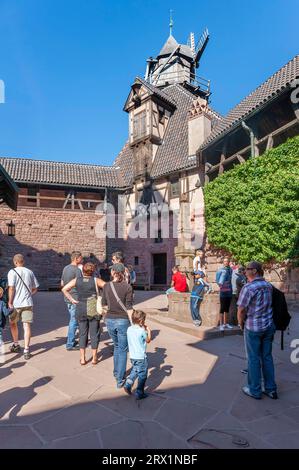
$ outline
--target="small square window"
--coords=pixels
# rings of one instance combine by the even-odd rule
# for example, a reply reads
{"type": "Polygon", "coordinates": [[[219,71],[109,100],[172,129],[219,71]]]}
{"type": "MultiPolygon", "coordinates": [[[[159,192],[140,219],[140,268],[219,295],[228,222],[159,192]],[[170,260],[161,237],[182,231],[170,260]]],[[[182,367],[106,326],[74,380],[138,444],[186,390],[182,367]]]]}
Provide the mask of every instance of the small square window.
{"type": "Polygon", "coordinates": [[[155,239],[155,243],[163,243],[163,239],[161,234],[161,230],[158,230],[158,233],[156,238],[155,239]]]}
{"type": "Polygon", "coordinates": [[[137,266],[139,265],[139,258],[140,257],[136,256],[134,258],[134,265],[137,266]]]}
{"type": "Polygon", "coordinates": [[[180,196],[180,184],[179,180],[175,180],[170,182],[170,198],[175,198],[180,196]]]}

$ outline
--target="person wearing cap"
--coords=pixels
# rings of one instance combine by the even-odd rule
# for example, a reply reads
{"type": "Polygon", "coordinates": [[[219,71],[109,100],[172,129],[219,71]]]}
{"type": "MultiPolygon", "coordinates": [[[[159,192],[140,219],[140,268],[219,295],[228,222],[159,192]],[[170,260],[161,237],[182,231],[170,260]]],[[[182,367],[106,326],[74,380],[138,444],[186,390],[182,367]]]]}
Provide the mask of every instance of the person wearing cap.
{"type": "Polygon", "coordinates": [[[133,290],[131,285],[126,282],[125,277],[125,266],[120,263],[115,263],[111,268],[112,281],[104,285],[102,297],[102,305],[105,312],[105,321],[108,333],[112,340],[114,345],[114,369],[113,374],[117,383],[117,388],[123,387],[125,380],[128,347],[127,336],[127,328],[131,325],[130,316],[132,312],[133,304],[133,290]]]}
{"type": "Polygon", "coordinates": [[[205,275],[203,271],[199,270],[194,272],[194,285],[191,292],[190,297],[190,307],[192,319],[195,326],[199,327],[202,322],[200,315],[200,306],[203,299],[205,293],[210,293],[212,289],[210,285],[204,281],[205,275]]]}
{"type": "Polygon", "coordinates": [[[262,264],[253,260],[246,267],[246,275],[248,282],[241,290],[238,301],[238,319],[240,327],[244,332],[248,357],[248,385],[243,387],[243,392],[247,395],[258,400],[262,397],[262,393],[273,399],[277,399],[277,387],[275,381],[274,366],[272,354],[272,347],[275,331],[275,326],[273,321],[272,304],[272,287],[270,283],[266,282],[263,276],[263,271],[262,264]],[[262,372],[264,380],[264,389],[262,389],[262,372]]]}

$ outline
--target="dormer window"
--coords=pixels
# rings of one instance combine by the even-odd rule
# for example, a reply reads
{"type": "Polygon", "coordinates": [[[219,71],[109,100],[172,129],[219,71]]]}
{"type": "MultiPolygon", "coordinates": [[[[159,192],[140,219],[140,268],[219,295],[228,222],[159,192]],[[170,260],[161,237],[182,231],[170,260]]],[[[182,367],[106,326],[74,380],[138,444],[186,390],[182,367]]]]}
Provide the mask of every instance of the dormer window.
{"type": "Polygon", "coordinates": [[[164,125],[165,121],[165,116],[164,109],[160,107],[158,108],[159,118],[159,123],[163,125],[164,125]]]}
{"type": "Polygon", "coordinates": [[[134,140],[140,139],[144,137],[146,134],[146,111],[142,111],[140,112],[135,114],[133,118],[133,136],[134,140]]]}

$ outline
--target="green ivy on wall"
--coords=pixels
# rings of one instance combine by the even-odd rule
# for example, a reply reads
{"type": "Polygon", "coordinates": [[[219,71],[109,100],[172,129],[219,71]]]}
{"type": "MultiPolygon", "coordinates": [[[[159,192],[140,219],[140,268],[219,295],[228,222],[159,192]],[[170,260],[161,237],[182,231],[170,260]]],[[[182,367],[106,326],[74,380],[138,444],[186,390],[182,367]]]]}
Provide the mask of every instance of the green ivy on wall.
{"type": "Polygon", "coordinates": [[[260,156],[237,165],[232,169],[224,173],[204,187],[206,225],[208,240],[214,247],[223,249],[230,253],[237,261],[243,264],[251,260],[257,260],[261,262],[281,262],[285,260],[298,260],[299,254],[299,136],[288,140],[284,143],[260,156]]]}

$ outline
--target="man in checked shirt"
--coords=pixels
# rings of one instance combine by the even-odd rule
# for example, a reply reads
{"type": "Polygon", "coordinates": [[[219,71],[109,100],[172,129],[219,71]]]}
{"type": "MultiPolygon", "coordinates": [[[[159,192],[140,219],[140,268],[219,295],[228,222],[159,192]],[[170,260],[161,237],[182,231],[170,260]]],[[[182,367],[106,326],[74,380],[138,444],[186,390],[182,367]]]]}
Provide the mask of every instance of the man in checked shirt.
{"type": "Polygon", "coordinates": [[[275,381],[274,370],[274,366],[272,354],[272,344],[275,332],[275,327],[272,316],[272,285],[264,280],[263,273],[263,269],[261,263],[253,261],[246,266],[246,276],[248,280],[247,284],[241,290],[238,301],[238,320],[240,327],[244,332],[248,356],[248,385],[243,387],[243,392],[250,397],[257,399],[261,399],[263,393],[273,399],[277,399],[277,387],[275,381]],[[264,387],[262,390],[262,372],[264,380],[264,387]]]}

